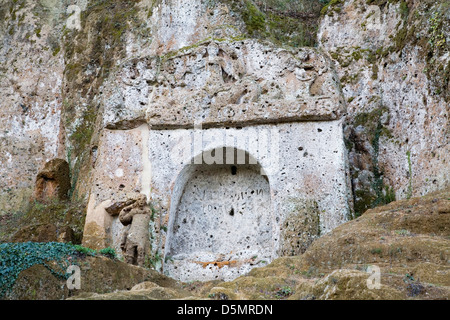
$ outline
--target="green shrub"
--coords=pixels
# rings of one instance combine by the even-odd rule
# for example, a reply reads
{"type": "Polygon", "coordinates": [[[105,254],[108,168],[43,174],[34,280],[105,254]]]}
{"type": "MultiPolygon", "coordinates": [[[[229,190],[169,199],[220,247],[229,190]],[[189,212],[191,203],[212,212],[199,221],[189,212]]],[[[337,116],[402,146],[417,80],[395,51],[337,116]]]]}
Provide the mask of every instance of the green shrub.
{"type": "Polygon", "coordinates": [[[116,253],[114,249],[110,247],[106,248],[105,248],[98,251],[98,253],[102,255],[112,259],[116,259],[117,257],[116,253]]]}

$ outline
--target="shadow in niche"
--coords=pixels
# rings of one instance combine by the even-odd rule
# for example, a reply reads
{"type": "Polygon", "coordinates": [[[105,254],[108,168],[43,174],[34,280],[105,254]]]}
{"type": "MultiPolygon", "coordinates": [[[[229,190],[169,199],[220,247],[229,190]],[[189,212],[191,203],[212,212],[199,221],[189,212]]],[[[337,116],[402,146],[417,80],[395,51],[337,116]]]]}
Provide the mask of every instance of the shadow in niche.
{"type": "Polygon", "coordinates": [[[169,275],[182,281],[223,279],[236,277],[245,272],[262,260],[268,261],[273,255],[272,213],[269,182],[267,176],[261,174],[261,165],[247,152],[233,148],[221,148],[204,152],[193,159],[192,163],[187,165],[178,176],[173,189],[166,246],[164,270],[169,275]]]}

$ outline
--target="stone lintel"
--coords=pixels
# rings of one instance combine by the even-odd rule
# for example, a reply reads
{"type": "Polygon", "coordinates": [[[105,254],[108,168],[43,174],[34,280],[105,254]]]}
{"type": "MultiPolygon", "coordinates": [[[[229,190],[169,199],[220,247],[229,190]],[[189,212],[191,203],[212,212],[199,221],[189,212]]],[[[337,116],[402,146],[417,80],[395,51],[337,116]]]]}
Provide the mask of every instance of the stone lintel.
{"type": "Polygon", "coordinates": [[[343,108],[336,108],[332,100],[328,97],[322,98],[292,101],[278,101],[263,103],[251,103],[236,105],[227,105],[222,107],[207,109],[203,111],[196,112],[192,110],[188,111],[181,105],[168,109],[160,105],[151,105],[147,113],[147,122],[153,130],[186,128],[192,128],[197,124],[201,123],[202,128],[215,127],[234,127],[238,126],[242,127],[263,124],[310,121],[333,121],[341,118],[344,112],[343,108]]]}

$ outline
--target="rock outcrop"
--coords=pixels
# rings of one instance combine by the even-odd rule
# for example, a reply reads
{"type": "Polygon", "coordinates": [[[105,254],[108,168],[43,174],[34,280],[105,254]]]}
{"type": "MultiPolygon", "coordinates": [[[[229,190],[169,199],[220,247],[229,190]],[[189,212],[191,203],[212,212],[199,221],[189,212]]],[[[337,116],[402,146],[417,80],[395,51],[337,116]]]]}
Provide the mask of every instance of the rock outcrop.
{"type": "MultiPolygon", "coordinates": [[[[450,189],[423,197],[393,202],[388,205],[370,210],[360,217],[338,227],[328,234],[314,241],[310,247],[300,256],[278,258],[267,266],[254,269],[248,274],[229,282],[217,281],[182,285],[189,293],[184,298],[231,300],[261,299],[318,300],[365,300],[450,299],[450,269],[448,265],[450,224],[448,212],[450,189]]],[[[100,295],[94,294],[85,294],[73,299],[153,299],[157,298],[153,284],[141,283],[130,291],[122,291],[100,295]]],[[[179,296],[171,291],[171,295],[167,294],[162,299],[170,299],[179,296]]]]}

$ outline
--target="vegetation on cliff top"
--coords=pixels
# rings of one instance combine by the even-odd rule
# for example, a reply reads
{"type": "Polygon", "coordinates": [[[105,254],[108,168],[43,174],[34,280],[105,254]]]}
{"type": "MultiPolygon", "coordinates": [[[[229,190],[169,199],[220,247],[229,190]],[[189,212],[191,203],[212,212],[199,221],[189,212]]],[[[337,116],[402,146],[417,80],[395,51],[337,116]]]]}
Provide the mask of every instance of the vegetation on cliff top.
{"type": "Polygon", "coordinates": [[[247,0],[240,1],[232,0],[228,0],[233,11],[240,13],[245,24],[247,33],[251,37],[266,39],[280,45],[287,45],[292,47],[311,46],[316,46],[316,37],[322,6],[328,3],[328,0],[247,0]]]}

